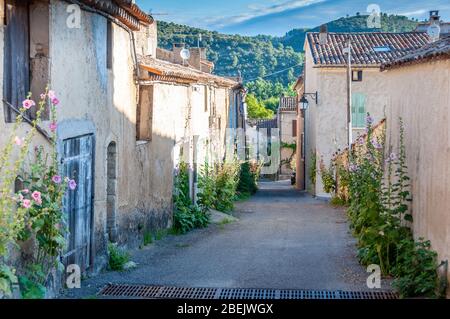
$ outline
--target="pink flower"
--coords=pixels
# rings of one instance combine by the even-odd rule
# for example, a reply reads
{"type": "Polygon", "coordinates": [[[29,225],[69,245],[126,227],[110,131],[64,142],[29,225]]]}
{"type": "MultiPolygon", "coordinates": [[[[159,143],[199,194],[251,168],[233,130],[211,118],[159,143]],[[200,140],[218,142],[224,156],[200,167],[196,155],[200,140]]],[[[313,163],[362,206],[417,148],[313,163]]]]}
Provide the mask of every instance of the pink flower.
{"type": "Polygon", "coordinates": [[[40,99],[43,100],[46,98],[46,94],[40,94],[40,99]]]}
{"type": "Polygon", "coordinates": [[[19,194],[19,198],[18,199],[19,201],[23,201],[24,199],[23,195],[21,194],[19,194]]]}
{"type": "Polygon", "coordinates": [[[56,95],[54,91],[53,90],[49,90],[48,92],[48,96],[50,99],[51,100],[55,99],[56,97],[56,95]]]}
{"type": "Polygon", "coordinates": [[[57,105],[59,104],[59,101],[56,97],[51,100],[52,104],[56,106],[57,105]]]}
{"type": "Polygon", "coordinates": [[[63,181],[62,180],[61,176],[57,175],[56,175],[52,177],[52,181],[56,184],[59,184],[63,181]]]}
{"type": "Polygon", "coordinates": [[[34,191],[31,195],[31,196],[33,199],[35,201],[40,204],[42,201],[41,197],[41,193],[37,191],[34,191]]]}
{"type": "Polygon", "coordinates": [[[31,206],[31,201],[27,199],[23,200],[22,204],[23,208],[29,209],[31,206]]]}
{"type": "Polygon", "coordinates": [[[51,122],[53,123],[50,123],[49,128],[51,132],[55,132],[57,128],[57,124],[55,122],[51,122]]]}
{"type": "Polygon", "coordinates": [[[76,180],[70,180],[68,184],[68,185],[71,190],[75,190],[77,185],[75,181],[76,180]]]}
{"type": "Polygon", "coordinates": [[[23,142],[23,139],[19,138],[21,137],[16,136],[14,140],[14,142],[17,146],[21,146],[23,142]]]}
{"type": "Polygon", "coordinates": [[[29,193],[29,189],[23,189],[21,192],[21,193],[28,194],[29,193]]]}
{"type": "Polygon", "coordinates": [[[33,100],[27,99],[22,102],[23,108],[27,109],[27,110],[31,108],[33,106],[35,106],[35,102],[33,100]]]}

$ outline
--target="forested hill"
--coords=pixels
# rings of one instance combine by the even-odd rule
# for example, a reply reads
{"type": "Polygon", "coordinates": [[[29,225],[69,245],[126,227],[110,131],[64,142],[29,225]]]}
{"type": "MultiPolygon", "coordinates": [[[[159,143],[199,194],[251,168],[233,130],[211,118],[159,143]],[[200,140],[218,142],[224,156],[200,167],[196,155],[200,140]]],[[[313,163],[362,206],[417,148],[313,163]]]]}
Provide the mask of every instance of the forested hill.
{"type": "MultiPolygon", "coordinates": [[[[246,83],[262,76],[271,83],[279,82],[285,86],[295,80],[302,70],[300,66],[283,71],[287,68],[301,64],[303,47],[306,31],[318,31],[319,27],[311,29],[295,29],[288,32],[282,37],[275,37],[262,35],[253,37],[236,35],[228,35],[178,24],[159,21],[158,25],[159,47],[170,49],[173,43],[183,42],[190,46],[197,46],[200,33],[201,35],[200,46],[207,48],[208,59],[215,63],[215,73],[224,76],[237,76],[240,71],[246,83]],[[269,75],[280,71],[284,72],[269,75]]],[[[377,31],[396,32],[413,31],[418,22],[402,16],[382,14],[381,29],[367,29],[367,15],[357,15],[350,17],[344,17],[327,23],[329,32],[350,32],[377,31]]]]}
{"type": "MultiPolygon", "coordinates": [[[[341,18],[327,23],[328,31],[331,32],[409,32],[414,30],[417,25],[418,21],[411,20],[404,16],[390,15],[383,13],[381,17],[381,28],[377,29],[375,28],[368,28],[367,23],[368,15],[357,15],[350,17],[341,18]]],[[[318,32],[320,28],[319,26],[312,29],[294,29],[286,33],[285,37],[276,38],[275,43],[280,42],[285,46],[289,46],[293,47],[295,51],[303,51],[303,48],[306,32],[318,32]]]]}
{"type": "MultiPolygon", "coordinates": [[[[186,43],[187,46],[197,46],[200,33],[201,35],[200,46],[207,48],[208,59],[215,63],[215,69],[214,73],[225,76],[237,76],[239,71],[246,82],[288,68],[292,66],[301,64],[302,60],[302,54],[294,51],[292,47],[285,47],[283,43],[270,36],[261,36],[251,37],[236,35],[227,35],[183,25],[158,21],[158,38],[159,46],[163,48],[170,49],[174,43],[186,43]]],[[[301,66],[274,75],[270,77],[270,81],[275,83],[280,82],[285,85],[292,82],[301,71],[301,66]]]]}

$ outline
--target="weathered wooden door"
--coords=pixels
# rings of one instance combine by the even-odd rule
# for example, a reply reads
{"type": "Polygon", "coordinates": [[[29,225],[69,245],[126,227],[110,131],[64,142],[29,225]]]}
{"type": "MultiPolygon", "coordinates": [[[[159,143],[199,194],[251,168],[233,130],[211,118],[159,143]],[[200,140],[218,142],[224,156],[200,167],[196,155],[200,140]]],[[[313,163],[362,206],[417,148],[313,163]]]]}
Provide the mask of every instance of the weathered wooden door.
{"type": "Polygon", "coordinates": [[[94,142],[92,134],[80,137],[64,140],[63,145],[63,154],[61,160],[63,164],[63,175],[68,177],[76,181],[77,186],[75,190],[68,190],[64,198],[64,206],[68,229],[68,246],[65,261],[65,265],[78,264],[83,274],[88,269],[91,263],[91,241],[92,229],[93,175],[93,156],[94,142]]]}

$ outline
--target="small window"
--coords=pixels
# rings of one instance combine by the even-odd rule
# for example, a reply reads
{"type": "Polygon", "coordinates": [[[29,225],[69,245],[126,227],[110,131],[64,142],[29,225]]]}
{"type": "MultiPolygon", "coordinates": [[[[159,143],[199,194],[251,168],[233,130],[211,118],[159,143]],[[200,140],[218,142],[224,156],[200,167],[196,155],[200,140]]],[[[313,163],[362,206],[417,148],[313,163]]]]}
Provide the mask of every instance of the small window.
{"type": "Polygon", "coordinates": [[[357,82],[362,81],[362,74],[363,74],[362,70],[353,70],[352,73],[352,81],[357,82]]]}
{"type": "Polygon", "coordinates": [[[297,120],[292,120],[292,136],[295,137],[297,136],[297,120]]]}
{"type": "Polygon", "coordinates": [[[107,62],[107,69],[112,69],[113,61],[113,28],[112,23],[113,22],[109,21],[107,23],[107,58],[106,56],[107,62]]]}
{"type": "Polygon", "coordinates": [[[366,107],[366,97],[364,94],[360,93],[354,93],[352,96],[352,127],[355,128],[361,128],[365,127],[366,107]]]}

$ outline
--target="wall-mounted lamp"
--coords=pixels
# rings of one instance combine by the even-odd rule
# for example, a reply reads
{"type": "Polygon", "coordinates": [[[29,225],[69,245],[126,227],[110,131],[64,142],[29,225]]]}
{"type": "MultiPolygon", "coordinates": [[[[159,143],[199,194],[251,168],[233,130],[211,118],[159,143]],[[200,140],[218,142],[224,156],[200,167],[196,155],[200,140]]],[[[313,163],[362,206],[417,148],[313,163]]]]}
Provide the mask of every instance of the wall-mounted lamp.
{"type": "Polygon", "coordinates": [[[316,103],[317,106],[318,102],[318,93],[317,91],[314,93],[303,93],[302,97],[300,100],[300,106],[302,110],[306,110],[308,108],[309,104],[309,102],[307,98],[305,97],[310,96],[316,103]]]}

